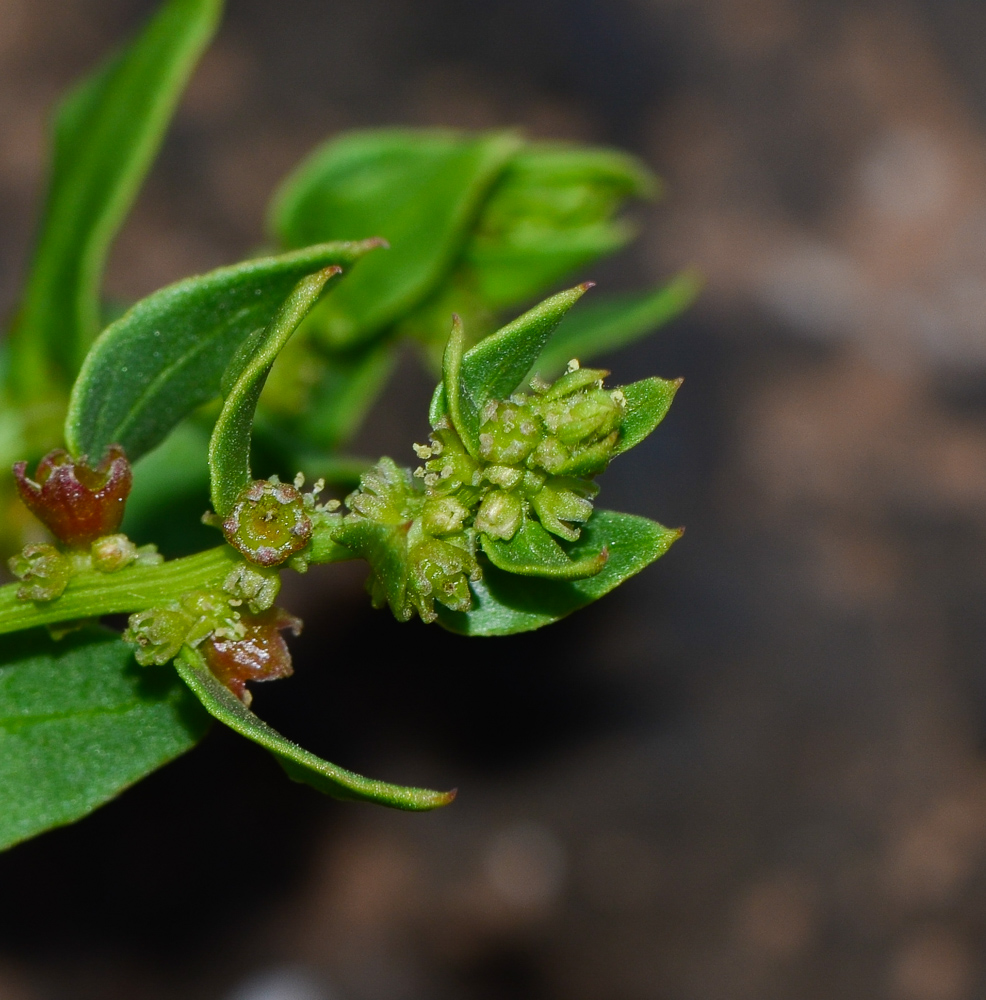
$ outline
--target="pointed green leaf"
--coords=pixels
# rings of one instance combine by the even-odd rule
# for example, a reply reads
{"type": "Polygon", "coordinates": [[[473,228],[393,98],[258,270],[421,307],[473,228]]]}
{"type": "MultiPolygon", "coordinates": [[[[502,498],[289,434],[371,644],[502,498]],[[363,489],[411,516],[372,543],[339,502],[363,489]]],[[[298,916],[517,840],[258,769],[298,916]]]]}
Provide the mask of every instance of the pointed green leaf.
{"type": "Polygon", "coordinates": [[[451,332],[444,352],[442,366],[442,382],[444,389],[444,396],[452,423],[458,432],[467,450],[475,459],[478,455],[478,421],[474,405],[470,399],[465,398],[462,388],[461,370],[465,348],[465,334],[461,320],[456,314],[453,319],[451,332]]]}
{"type": "Polygon", "coordinates": [[[668,285],[648,292],[617,295],[592,300],[567,317],[543,350],[534,367],[538,374],[548,380],[561,373],[570,359],[577,358],[583,363],[640,339],[677,316],[694,302],[702,286],[702,279],[694,270],[680,272],[668,285]]]}
{"type": "Polygon", "coordinates": [[[593,284],[584,283],[549,298],[477,344],[461,357],[461,364],[455,370],[458,387],[453,408],[447,377],[433,396],[428,415],[434,427],[446,411],[451,411],[456,428],[474,454],[477,447],[481,411],[489,400],[507,398],[516,390],[530,370],[548,340],[566,313],[593,284]]]}
{"type": "Polygon", "coordinates": [[[626,414],[620,429],[620,436],[613,454],[617,455],[627,451],[642,441],[654,430],[667,414],[675,395],[683,380],[665,380],[653,377],[620,387],[627,404],[626,414]]]}
{"type": "Polygon", "coordinates": [[[108,250],[160,145],[179,98],[196,63],[219,23],[222,0],[171,0],[163,5],[138,38],[126,49],[78,87],[59,105],[54,124],[54,152],[43,223],[35,252],[25,296],[11,334],[11,386],[19,396],[32,400],[59,384],[68,387],[99,327],[99,291],[108,250]]]}
{"type": "Polygon", "coordinates": [[[512,539],[505,541],[481,535],[482,549],[494,566],[505,572],[523,576],[562,580],[576,580],[590,577],[599,573],[607,563],[609,552],[605,549],[573,560],[553,536],[536,521],[527,518],[512,539]]]}
{"type": "Polygon", "coordinates": [[[240,734],[264,747],[272,753],[292,779],[306,783],[324,793],[340,799],[368,801],[403,810],[424,811],[450,804],[456,792],[440,792],[417,788],[394,785],[366,778],[323,760],[282,736],[252,713],[237,697],[212,675],[198,651],[185,647],[175,663],[179,674],[210,714],[240,734]]]}
{"type": "Polygon", "coordinates": [[[181,281],[142,300],[103,332],[88,355],[73,389],[64,435],[73,453],[100,455],[110,443],[122,444],[132,462],[161,442],[176,424],[202,404],[219,395],[222,375],[247,336],[267,326],[297,281],[332,264],[346,266],[380,243],[371,239],[362,243],[323,244],[280,256],[254,260],[181,281]]]}
{"type": "Polygon", "coordinates": [[[507,398],[523,381],[547,342],[572,306],[593,286],[593,282],[585,282],[547,299],[483,340],[465,354],[462,363],[462,392],[475,408],[477,415],[488,400],[507,398]]]}
{"type": "Polygon", "coordinates": [[[337,265],[332,265],[304,278],[297,284],[260,337],[245,343],[249,348],[247,352],[234,356],[223,378],[226,398],[210,439],[209,453],[210,489],[213,508],[220,517],[225,517],[232,509],[239,494],[251,481],[250,456],[251,434],[258,401],[269,373],[279,352],[317,301],[329,279],[342,271],[337,265]]]}
{"type": "Polygon", "coordinates": [[[328,343],[338,349],[373,337],[425,300],[451,270],[490,187],[521,143],[511,132],[475,136],[445,131],[384,130],[352,133],[333,140],[313,154],[282,186],[271,211],[271,229],[286,247],[301,246],[317,240],[352,239],[381,234],[392,246],[385,259],[368,259],[318,310],[312,321],[328,343]]]}
{"type": "Polygon", "coordinates": [[[210,719],[169,668],[138,668],[130,646],[109,630],[88,628],[56,642],[40,629],[5,639],[0,657],[0,850],[49,829],[78,820],[160,766],[190,749],[204,734],[210,719]]]}
{"type": "Polygon", "coordinates": [[[505,635],[535,629],[551,623],[598,599],[663,555],[682,532],[664,527],[645,518],[597,509],[583,528],[579,541],[567,547],[569,557],[577,560],[606,548],[609,555],[606,565],[595,575],[578,581],[544,580],[519,576],[486,566],[482,581],[470,585],[476,602],[469,612],[456,612],[437,606],[440,624],[450,631],[468,635],[505,635]]]}

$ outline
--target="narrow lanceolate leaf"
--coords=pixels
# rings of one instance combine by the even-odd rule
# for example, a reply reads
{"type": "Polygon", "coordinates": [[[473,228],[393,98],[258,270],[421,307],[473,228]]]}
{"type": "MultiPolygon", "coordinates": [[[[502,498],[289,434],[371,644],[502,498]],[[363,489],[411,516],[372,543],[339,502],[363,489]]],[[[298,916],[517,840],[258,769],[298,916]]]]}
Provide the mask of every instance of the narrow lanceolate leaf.
{"type": "Polygon", "coordinates": [[[120,613],[128,613],[163,604],[191,591],[220,588],[230,571],[243,562],[234,550],[225,545],[154,566],[131,566],[113,573],[88,572],[72,578],[62,596],[52,601],[23,600],[17,596],[21,584],[15,583],[0,587],[0,635],[44,625],[120,613]]]}
{"type": "Polygon", "coordinates": [[[231,511],[238,495],[251,480],[250,457],[251,432],[259,398],[277,355],[319,298],[328,280],[340,272],[340,267],[332,265],[302,279],[286,299],[271,322],[256,340],[248,340],[243,346],[247,349],[235,356],[223,377],[225,400],[211,437],[209,451],[210,490],[214,511],[223,518],[231,511]]]}
{"type": "Polygon", "coordinates": [[[584,362],[633,343],[677,316],[694,302],[703,284],[697,272],[686,269],[665,286],[648,292],[616,295],[601,299],[594,299],[567,317],[543,350],[534,367],[536,372],[544,378],[551,379],[560,374],[569,360],[575,357],[584,362]]]}
{"type": "Polygon", "coordinates": [[[683,531],[666,528],[645,518],[597,509],[583,528],[579,541],[567,547],[569,558],[577,560],[606,549],[609,555],[605,566],[595,575],[576,581],[535,579],[504,572],[494,567],[484,567],[483,580],[471,585],[475,605],[469,612],[456,612],[437,606],[439,623],[450,631],[470,635],[503,635],[532,630],[554,622],[603,596],[665,553],[683,531]]]}
{"type": "Polygon", "coordinates": [[[175,425],[199,406],[219,395],[223,373],[248,335],[267,326],[296,283],[305,276],[331,265],[347,266],[381,243],[373,239],[358,243],[322,244],[284,255],[254,260],[181,281],[142,300],[103,332],[88,355],[74,387],[64,432],[71,451],[99,456],[110,443],[121,444],[132,462],[161,442],[175,425]]]}
{"type": "Polygon", "coordinates": [[[175,663],[179,674],[210,714],[240,734],[264,747],[272,753],[292,779],[308,784],[320,791],[340,799],[368,801],[408,811],[425,811],[449,804],[455,798],[455,792],[441,792],[395,785],[366,778],[325,761],[282,736],[252,713],[234,694],[212,675],[198,651],[185,647],[175,663]]]}
{"type": "Polygon", "coordinates": [[[453,418],[457,431],[470,444],[478,440],[481,411],[487,402],[494,399],[504,399],[514,392],[530,371],[548,340],[567,312],[593,284],[584,283],[549,298],[488,337],[462,355],[461,364],[450,369],[446,360],[446,378],[432,400],[429,415],[433,426],[447,411],[460,416],[453,418]],[[454,371],[457,387],[454,406],[450,397],[451,390],[447,380],[448,371],[454,371]]]}
{"type": "Polygon", "coordinates": [[[666,416],[675,395],[683,380],[664,380],[654,376],[619,388],[625,397],[627,409],[620,431],[620,436],[613,454],[621,454],[643,441],[658,425],[666,416]]]}
{"type": "Polygon", "coordinates": [[[314,241],[382,236],[392,245],[385,260],[369,258],[319,309],[312,323],[330,345],[339,349],[370,339],[423,302],[453,268],[487,192],[521,143],[515,135],[506,132],[475,136],[445,131],[386,130],[353,133],[332,141],[316,152],[281,187],[271,213],[271,228],[286,247],[301,246],[314,241]]]}
{"type": "Polygon", "coordinates": [[[29,399],[58,385],[68,387],[99,327],[100,286],[108,248],[124,218],[157,151],[180,96],[199,57],[216,29],[222,9],[221,0],[168,0],[133,43],[73,91],[57,109],[54,125],[54,151],[44,216],[25,295],[11,335],[11,387],[19,396],[29,399]]]}
{"type": "Polygon", "coordinates": [[[191,748],[204,734],[210,719],[169,668],[138,668],[130,646],[109,630],[88,628],[56,642],[40,629],[5,639],[0,657],[0,849],[84,816],[154,770],[191,748]]]}
{"type": "Polygon", "coordinates": [[[481,535],[482,549],[493,565],[503,571],[523,576],[560,580],[576,580],[590,577],[599,573],[608,562],[608,550],[604,549],[573,560],[558,541],[537,522],[527,518],[512,539],[505,541],[481,535]]]}

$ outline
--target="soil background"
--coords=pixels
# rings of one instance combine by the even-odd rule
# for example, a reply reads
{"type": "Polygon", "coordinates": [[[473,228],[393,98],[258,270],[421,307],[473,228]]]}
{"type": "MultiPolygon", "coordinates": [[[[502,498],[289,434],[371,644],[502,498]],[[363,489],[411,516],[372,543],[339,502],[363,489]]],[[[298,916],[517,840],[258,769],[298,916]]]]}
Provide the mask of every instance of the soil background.
{"type": "MultiPolygon", "coordinates": [[[[332,802],[287,781],[266,753],[218,727],[202,745],[79,825],[48,834],[0,856],[0,1000],[969,1000],[986,995],[986,65],[986,6],[978,0],[485,0],[230,0],[226,22],[200,69],[111,262],[108,291],[130,301],[174,279],[236,260],[262,242],[264,204],[278,180],[327,134],[368,125],[522,126],[530,135],[620,145],[641,154],[668,182],[665,200],[638,210],[644,234],[631,249],[587,273],[608,290],[643,287],[694,263],[708,278],[700,304],[646,343],[606,359],[620,383],[654,373],[687,381],[659,432],[605,475],[605,505],[688,527],[668,557],[566,625],[505,640],[464,640],[369,609],[359,571],[330,566],[291,590],[289,606],[307,619],[292,681],[257,691],[257,712],[311,749],[366,774],[462,791],[453,808],[421,817],[332,802]]],[[[14,308],[44,179],[44,117],[59,92],[135,29],[152,5],[134,0],[0,0],[0,308],[14,308]]],[[[402,456],[424,433],[428,381],[409,358],[387,404],[377,408],[358,450],[402,456]]]]}

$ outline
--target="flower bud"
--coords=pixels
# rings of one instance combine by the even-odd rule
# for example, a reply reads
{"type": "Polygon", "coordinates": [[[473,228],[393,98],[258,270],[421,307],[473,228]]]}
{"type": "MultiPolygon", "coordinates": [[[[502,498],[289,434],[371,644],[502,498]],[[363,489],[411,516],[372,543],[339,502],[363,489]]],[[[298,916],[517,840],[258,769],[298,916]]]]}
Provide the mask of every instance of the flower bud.
{"type": "Polygon", "coordinates": [[[111,445],[98,465],[91,467],[86,456],[74,460],[63,448],[52,451],[39,462],[33,481],[26,476],[27,462],[18,462],[12,467],[18,491],[24,503],[62,543],[75,548],[90,545],[96,538],[116,532],[122,520],[125,502],[132,486],[132,472],[123,450],[119,445],[111,445]]]}
{"type": "Polygon", "coordinates": [[[492,490],[484,498],[477,511],[474,523],[476,530],[489,536],[507,541],[515,535],[521,524],[525,513],[525,506],[522,500],[514,494],[498,490],[492,490]]]}
{"type": "Polygon", "coordinates": [[[592,389],[546,403],[542,411],[545,424],[550,432],[555,435],[569,448],[591,443],[617,430],[622,421],[625,409],[612,394],[601,389],[592,389]]]}
{"type": "Polygon", "coordinates": [[[25,547],[22,552],[10,558],[8,565],[14,575],[26,584],[17,590],[17,597],[22,600],[47,601],[57,598],[63,593],[72,574],[71,561],[50,544],[33,544],[25,547]]]}
{"type": "Polygon", "coordinates": [[[112,573],[127,566],[138,558],[138,551],[136,545],[124,534],[117,533],[102,537],[93,542],[91,547],[92,565],[95,570],[105,573],[112,573]]]}
{"type": "Polygon", "coordinates": [[[511,401],[492,403],[479,433],[479,447],[481,458],[497,465],[514,465],[523,461],[535,448],[541,437],[540,422],[527,402],[515,403],[511,401]]]}
{"type": "Polygon", "coordinates": [[[442,540],[430,539],[411,547],[409,559],[411,599],[418,610],[423,622],[435,621],[434,600],[454,610],[465,611],[471,607],[472,600],[466,575],[474,575],[477,570],[476,560],[470,551],[442,540]]]}
{"type": "Polygon", "coordinates": [[[222,523],[222,529],[228,543],[239,551],[251,562],[266,567],[278,565],[305,548],[311,538],[312,524],[299,490],[289,484],[264,480],[255,480],[241,492],[230,514],[222,523]]]}
{"type": "Polygon", "coordinates": [[[583,522],[588,520],[592,513],[592,502],[586,497],[594,495],[597,491],[593,485],[579,480],[553,477],[547,481],[530,503],[544,528],[556,535],[569,541],[574,541],[579,538],[580,530],[565,522],[583,522]]]}
{"type": "Polygon", "coordinates": [[[471,511],[454,496],[438,496],[428,499],[423,505],[420,517],[422,529],[429,535],[440,536],[456,533],[461,530],[463,522],[471,511]]]}
{"type": "Polygon", "coordinates": [[[391,458],[383,458],[360,476],[360,488],[347,496],[345,502],[348,508],[355,513],[381,524],[396,525],[403,523],[409,519],[406,507],[414,488],[407,470],[400,467],[391,458]]]}
{"type": "Polygon", "coordinates": [[[302,621],[280,608],[274,607],[253,616],[243,616],[242,623],[244,629],[242,639],[229,639],[213,636],[203,644],[202,651],[211,672],[242,701],[249,706],[251,699],[246,682],[273,680],[289,676],[293,673],[291,656],[281,631],[288,629],[295,635],[301,634],[302,621]]]}
{"type": "Polygon", "coordinates": [[[176,605],[168,607],[149,608],[131,615],[123,639],[135,645],[135,656],[138,663],[145,666],[166,664],[176,657],[194,624],[192,617],[176,605]]]}
{"type": "Polygon", "coordinates": [[[223,584],[223,590],[230,598],[233,603],[246,603],[251,613],[257,614],[272,607],[280,588],[280,577],[276,571],[257,569],[243,562],[229,572],[223,584]]]}

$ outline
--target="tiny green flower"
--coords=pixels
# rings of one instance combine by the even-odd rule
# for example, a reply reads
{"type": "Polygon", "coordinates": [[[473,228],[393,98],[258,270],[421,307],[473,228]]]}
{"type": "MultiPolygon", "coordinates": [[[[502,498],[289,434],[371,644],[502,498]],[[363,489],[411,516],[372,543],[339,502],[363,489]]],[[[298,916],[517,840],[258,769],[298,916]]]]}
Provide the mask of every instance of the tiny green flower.
{"type": "Polygon", "coordinates": [[[241,492],[230,514],[222,523],[222,529],[228,543],[242,553],[250,562],[267,567],[278,565],[305,548],[311,538],[312,522],[300,493],[294,486],[285,483],[256,479],[241,492]]]}
{"type": "Polygon", "coordinates": [[[22,552],[12,557],[8,563],[11,572],[26,585],[17,590],[17,597],[22,600],[49,601],[58,598],[63,592],[73,574],[73,567],[70,559],[61,553],[52,545],[43,543],[25,546],[22,552]]]}

